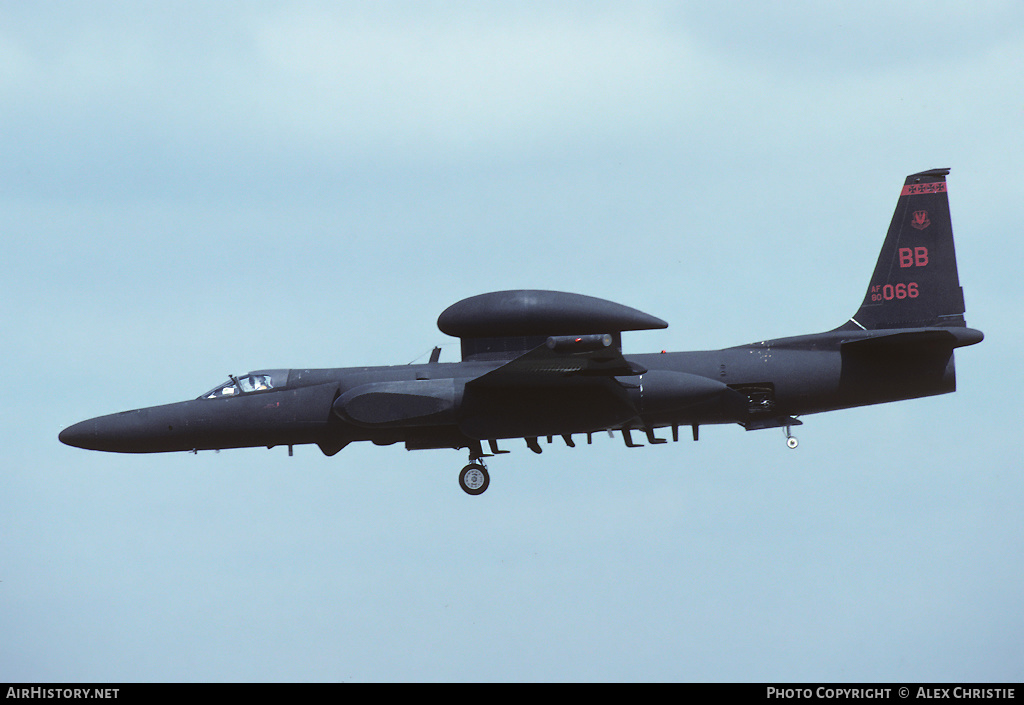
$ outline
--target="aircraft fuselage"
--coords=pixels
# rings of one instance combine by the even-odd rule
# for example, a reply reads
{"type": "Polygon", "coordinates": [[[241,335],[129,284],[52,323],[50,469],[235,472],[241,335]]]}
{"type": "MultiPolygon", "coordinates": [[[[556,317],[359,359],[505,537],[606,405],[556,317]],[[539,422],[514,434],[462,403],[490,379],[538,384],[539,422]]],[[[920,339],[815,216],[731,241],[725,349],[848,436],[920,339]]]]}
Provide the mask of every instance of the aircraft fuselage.
{"type": "Polygon", "coordinates": [[[63,442],[88,449],[136,453],[292,445],[315,443],[331,454],[350,442],[405,443],[411,449],[468,447],[475,441],[568,435],[609,430],[646,430],[655,428],[735,423],[754,428],[776,427],[795,416],[956,391],[953,348],[980,341],[980,332],[960,327],[944,346],[928,346],[933,352],[923,358],[911,344],[908,354],[849,354],[850,342],[884,339],[879,332],[834,332],[774,340],[710,351],[630,355],[628,360],[647,369],[642,375],[618,376],[599,386],[589,384],[491,389],[481,394],[465,384],[505,364],[502,360],[375,367],[290,370],[285,387],[212,398],[203,398],[98,417],[69,427],[60,435],[63,442]],[[366,386],[377,396],[364,403],[368,410],[351,411],[337,401],[366,386]],[[390,384],[382,393],[372,390],[390,384]]]}

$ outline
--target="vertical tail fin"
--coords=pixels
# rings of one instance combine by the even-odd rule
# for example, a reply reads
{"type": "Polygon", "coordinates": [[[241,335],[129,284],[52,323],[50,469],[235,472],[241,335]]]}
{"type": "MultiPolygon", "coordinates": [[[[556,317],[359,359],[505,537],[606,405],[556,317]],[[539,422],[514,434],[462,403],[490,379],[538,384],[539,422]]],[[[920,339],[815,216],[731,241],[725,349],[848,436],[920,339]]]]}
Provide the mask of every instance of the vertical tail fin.
{"type": "Polygon", "coordinates": [[[947,169],[935,169],[908,176],[903,187],[863,303],[855,315],[842,329],[858,328],[867,330],[943,326],[966,327],[964,299],[958,276],[946,184],[947,169]]]}

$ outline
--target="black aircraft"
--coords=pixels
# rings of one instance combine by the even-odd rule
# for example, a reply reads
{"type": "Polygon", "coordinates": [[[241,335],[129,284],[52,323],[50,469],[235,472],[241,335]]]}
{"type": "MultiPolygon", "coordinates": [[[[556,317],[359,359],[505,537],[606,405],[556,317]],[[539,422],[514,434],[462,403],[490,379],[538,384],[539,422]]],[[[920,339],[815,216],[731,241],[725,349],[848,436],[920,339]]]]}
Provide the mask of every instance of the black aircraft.
{"type": "Polygon", "coordinates": [[[633,432],[641,433],[650,444],[666,443],[655,431],[666,427],[677,442],[680,426],[689,426],[696,442],[700,425],[735,423],[747,429],[783,428],[790,448],[798,446],[790,431],[800,415],[946,393],[955,391],[954,349],[982,341],[982,332],[966,327],[964,301],[957,271],[946,184],[947,168],[907,176],[864,300],[854,316],[834,330],[710,351],[622,355],[621,332],[665,328],[665,321],[623,305],[577,294],[532,290],[493,292],[465,299],[447,308],[437,320],[440,331],[461,339],[462,362],[441,364],[437,347],[426,364],[330,369],[271,369],[232,377],[194,400],[107,415],[76,424],[59,433],[61,442],[86,449],[135,453],[285,446],[315,443],[330,457],[355,440],[384,445],[402,442],[408,450],[442,448],[469,449],[469,464],[460,472],[459,483],[468,494],[484,493],[490,481],[483,459],[501,453],[498,440],[522,437],[533,452],[541,453],[540,437],[560,436],[572,447],[575,434],[620,431],[627,447],[636,447],[633,432]]]}

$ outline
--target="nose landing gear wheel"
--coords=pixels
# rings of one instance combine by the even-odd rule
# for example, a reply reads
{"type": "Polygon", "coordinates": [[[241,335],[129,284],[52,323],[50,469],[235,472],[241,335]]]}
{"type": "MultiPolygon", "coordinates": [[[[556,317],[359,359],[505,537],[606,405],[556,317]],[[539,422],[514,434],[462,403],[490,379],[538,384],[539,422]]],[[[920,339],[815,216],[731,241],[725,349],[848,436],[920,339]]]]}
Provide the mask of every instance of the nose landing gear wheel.
{"type": "Polygon", "coordinates": [[[482,494],[487,488],[489,484],[489,475],[486,469],[482,464],[474,463],[470,463],[461,470],[459,477],[459,482],[460,486],[467,494],[474,495],[482,494]]]}
{"type": "Polygon", "coordinates": [[[789,436],[786,441],[788,448],[793,449],[797,448],[798,444],[798,439],[794,436],[789,436]]]}

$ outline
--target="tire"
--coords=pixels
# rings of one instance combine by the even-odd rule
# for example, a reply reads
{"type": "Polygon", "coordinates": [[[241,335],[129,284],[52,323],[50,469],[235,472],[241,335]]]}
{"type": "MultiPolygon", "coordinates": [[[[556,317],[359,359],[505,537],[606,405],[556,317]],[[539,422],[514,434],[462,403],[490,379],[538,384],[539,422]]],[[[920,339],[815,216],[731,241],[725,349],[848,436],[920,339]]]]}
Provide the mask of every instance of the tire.
{"type": "Polygon", "coordinates": [[[459,483],[464,492],[471,495],[480,495],[489,487],[489,474],[484,466],[476,463],[471,463],[463,468],[459,476],[459,483]]]}

